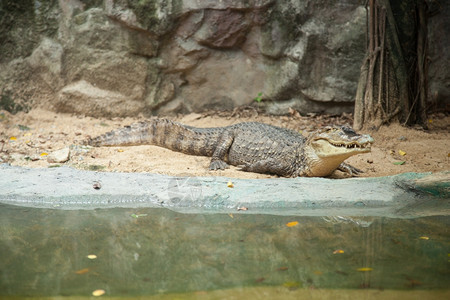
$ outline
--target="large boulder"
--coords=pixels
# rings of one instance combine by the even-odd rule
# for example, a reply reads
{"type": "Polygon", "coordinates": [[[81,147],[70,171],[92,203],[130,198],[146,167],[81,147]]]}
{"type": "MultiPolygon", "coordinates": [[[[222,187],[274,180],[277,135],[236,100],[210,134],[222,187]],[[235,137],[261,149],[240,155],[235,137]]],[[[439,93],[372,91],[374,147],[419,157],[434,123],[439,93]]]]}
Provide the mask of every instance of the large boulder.
{"type": "Polygon", "coordinates": [[[143,101],[136,101],[131,98],[119,93],[108,90],[101,89],[92,85],[88,82],[82,80],[66,86],[59,92],[59,98],[55,106],[58,111],[70,113],[84,114],[96,117],[128,116],[133,115],[135,116],[143,110],[143,101]]]}

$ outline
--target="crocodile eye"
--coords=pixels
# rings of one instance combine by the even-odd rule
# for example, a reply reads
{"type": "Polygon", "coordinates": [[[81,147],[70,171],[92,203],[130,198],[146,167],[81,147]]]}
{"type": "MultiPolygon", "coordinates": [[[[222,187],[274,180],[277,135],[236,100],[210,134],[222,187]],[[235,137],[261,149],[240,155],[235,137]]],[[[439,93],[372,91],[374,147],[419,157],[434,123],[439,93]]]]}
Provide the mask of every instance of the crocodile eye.
{"type": "Polygon", "coordinates": [[[352,128],[345,126],[344,127],[343,125],[342,130],[346,135],[350,136],[354,136],[358,135],[352,128]]]}

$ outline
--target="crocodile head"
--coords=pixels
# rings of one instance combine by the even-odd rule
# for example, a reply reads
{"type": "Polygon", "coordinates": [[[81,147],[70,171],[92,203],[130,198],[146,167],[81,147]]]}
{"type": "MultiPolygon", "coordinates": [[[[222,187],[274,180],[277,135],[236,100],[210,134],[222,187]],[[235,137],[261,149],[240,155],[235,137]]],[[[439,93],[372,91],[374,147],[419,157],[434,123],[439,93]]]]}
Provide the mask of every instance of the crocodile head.
{"type": "Polygon", "coordinates": [[[309,147],[307,153],[309,169],[311,176],[326,176],[331,174],[346,159],[351,156],[362,153],[366,153],[371,151],[371,146],[374,140],[370,135],[356,133],[352,128],[345,126],[328,126],[311,134],[308,138],[307,143],[309,147]]]}

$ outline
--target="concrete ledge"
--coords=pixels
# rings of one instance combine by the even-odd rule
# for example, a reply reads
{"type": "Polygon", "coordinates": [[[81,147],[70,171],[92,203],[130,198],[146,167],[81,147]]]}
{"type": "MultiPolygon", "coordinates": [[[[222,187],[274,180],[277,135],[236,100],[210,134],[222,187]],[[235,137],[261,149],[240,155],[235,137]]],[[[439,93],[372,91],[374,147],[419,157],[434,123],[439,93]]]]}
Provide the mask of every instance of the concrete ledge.
{"type": "Polygon", "coordinates": [[[243,207],[249,209],[238,213],[250,213],[286,215],[321,216],[335,215],[352,216],[374,216],[407,217],[450,214],[450,173],[407,173],[394,176],[371,178],[336,179],[314,178],[241,179],[220,177],[175,177],[146,173],[108,173],[78,170],[66,167],[43,169],[35,169],[15,167],[4,164],[0,166],[0,203],[39,208],[70,209],[91,209],[121,207],[165,207],[179,212],[192,213],[237,213],[237,209],[243,207]],[[226,186],[229,181],[233,183],[234,188],[226,186]]]}

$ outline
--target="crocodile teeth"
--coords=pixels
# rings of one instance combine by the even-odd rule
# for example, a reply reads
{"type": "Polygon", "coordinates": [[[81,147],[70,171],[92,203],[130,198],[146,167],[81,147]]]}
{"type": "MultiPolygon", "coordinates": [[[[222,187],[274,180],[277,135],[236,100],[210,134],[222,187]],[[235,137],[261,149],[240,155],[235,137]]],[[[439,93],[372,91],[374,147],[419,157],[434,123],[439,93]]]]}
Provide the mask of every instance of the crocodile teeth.
{"type": "Polygon", "coordinates": [[[349,149],[354,148],[366,148],[366,145],[361,145],[356,143],[346,144],[336,144],[332,143],[333,146],[340,147],[345,147],[349,149]]]}

